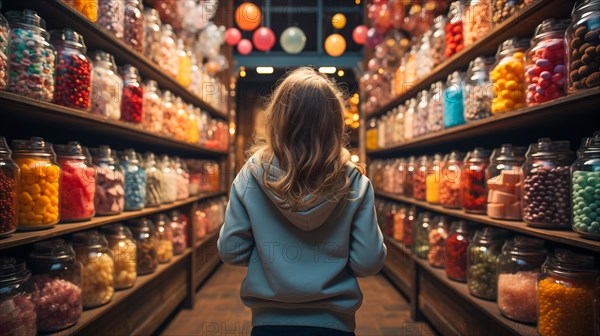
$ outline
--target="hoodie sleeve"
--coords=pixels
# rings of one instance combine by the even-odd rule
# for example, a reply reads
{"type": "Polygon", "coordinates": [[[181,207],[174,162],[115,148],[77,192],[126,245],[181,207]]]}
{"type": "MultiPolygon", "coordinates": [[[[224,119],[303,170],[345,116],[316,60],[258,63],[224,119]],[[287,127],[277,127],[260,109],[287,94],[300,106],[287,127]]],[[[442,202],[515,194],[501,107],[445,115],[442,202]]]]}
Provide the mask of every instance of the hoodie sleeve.
{"type": "Polygon", "coordinates": [[[358,277],[366,277],[377,273],[382,267],[387,255],[387,249],[383,241],[383,236],[377,224],[377,220],[374,203],[374,192],[371,184],[367,178],[366,188],[363,187],[364,197],[355,215],[351,228],[350,241],[349,260],[348,264],[351,271],[358,277]]]}
{"type": "Polygon", "coordinates": [[[220,257],[225,264],[240,266],[247,266],[249,262],[255,244],[248,213],[242,201],[243,197],[243,192],[241,198],[238,193],[239,183],[233,183],[230,194],[229,202],[226,209],[224,226],[222,226],[217,244],[220,257]]]}

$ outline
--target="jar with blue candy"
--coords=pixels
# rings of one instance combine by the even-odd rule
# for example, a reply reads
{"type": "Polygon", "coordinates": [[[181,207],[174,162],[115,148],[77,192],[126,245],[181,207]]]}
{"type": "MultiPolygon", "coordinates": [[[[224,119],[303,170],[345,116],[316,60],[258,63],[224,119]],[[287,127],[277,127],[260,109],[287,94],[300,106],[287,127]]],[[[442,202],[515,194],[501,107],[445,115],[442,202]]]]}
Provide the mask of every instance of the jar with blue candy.
{"type": "Polygon", "coordinates": [[[45,28],[45,21],[34,11],[26,9],[21,12],[15,11],[10,11],[6,13],[11,28],[9,36],[9,66],[8,91],[13,92],[31,98],[48,102],[53,100],[54,94],[55,50],[49,42],[49,35],[45,28]]]}
{"type": "Polygon", "coordinates": [[[584,145],[578,152],[578,159],[571,165],[572,189],[572,209],[573,229],[581,235],[588,238],[596,239],[600,239],[600,131],[596,131],[592,137],[588,139],[584,145]]]}
{"type": "Polygon", "coordinates": [[[463,103],[463,74],[457,71],[456,71],[448,76],[444,93],[444,126],[447,128],[457,126],[465,123],[463,103]]]}
{"type": "Polygon", "coordinates": [[[146,170],[145,170],[138,154],[132,149],[126,149],[122,154],[121,159],[119,163],[125,174],[125,191],[124,195],[125,201],[125,211],[139,210],[144,208],[146,195],[146,170]]]}
{"type": "MultiPolygon", "coordinates": [[[[8,21],[0,13],[0,90],[6,89],[7,85],[7,78],[8,56],[8,48],[9,26],[8,21]]],[[[0,0],[0,10],[2,6],[2,2],[0,0]]]]}

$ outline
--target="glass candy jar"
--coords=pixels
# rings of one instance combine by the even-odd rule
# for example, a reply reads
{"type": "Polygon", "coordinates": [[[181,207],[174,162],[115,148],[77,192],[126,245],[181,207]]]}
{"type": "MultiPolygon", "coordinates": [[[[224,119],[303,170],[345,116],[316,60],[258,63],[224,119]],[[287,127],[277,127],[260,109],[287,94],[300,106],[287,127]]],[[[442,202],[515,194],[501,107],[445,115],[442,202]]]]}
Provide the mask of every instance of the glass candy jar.
{"type": "Polygon", "coordinates": [[[95,210],[97,215],[113,215],[121,213],[124,209],[124,174],[122,169],[116,162],[113,151],[107,146],[101,146],[96,149],[91,149],[93,163],[96,176],[96,189],[94,197],[94,202],[95,210]]]}
{"type": "Polygon", "coordinates": [[[408,160],[406,166],[403,182],[403,194],[409,197],[413,197],[415,178],[418,168],[418,164],[416,158],[412,155],[408,160]]]}
{"type": "MultiPolygon", "coordinates": [[[[0,90],[5,90],[7,87],[8,65],[8,58],[9,36],[9,26],[8,22],[5,17],[0,14],[0,90]]],[[[0,0],[0,9],[2,8],[2,4],[0,0]]]]}
{"type": "Polygon", "coordinates": [[[20,170],[20,183],[18,183],[20,189],[18,209],[19,213],[18,230],[33,230],[50,228],[59,221],[61,168],[56,161],[56,155],[51,144],[38,137],[33,137],[29,140],[12,140],[13,157],[20,170]]]}
{"type": "MultiPolygon", "coordinates": [[[[417,96],[417,102],[415,118],[413,125],[413,137],[419,137],[425,135],[429,132],[428,129],[428,103],[428,93],[426,90],[422,90],[417,96]]],[[[385,120],[383,124],[387,124],[385,120]]]]}
{"type": "Polygon", "coordinates": [[[143,88],[140,82],[140,77],[137,68],[130,65],[125,65],[122,70],[121,73],[123,80],[123,87],[121,103],[121,120],[137,124],[142,122],[144,93],[143,88]]]}
{"type": "Polygon", "coordinates": [[[58,331],[73,325],[79,320],[82,312],[81,265],[77,260],[72,246],[61,239],[54,239],[35,243],[29,256],[29,265],[34,275],[32,279],[37,286],[39,293],[37,312],[37,324],[38,332],[45,333],[58,331]]]}
{"type": "Polygon", "coordinates": [[[444,98],[443,83],[440,81],[432,84],[429,91],[428,96],[428,104],[427,125],[427,129],[429,133],[438,132],[444,129],[444,98]]]}
{"type": "Polygon", "coordinates": [[[447,217],[443,216],[439,216],[432,224],[429,229],[428,236],[429,249],[427,259],[430,265],[434,267],[442,268],[445,266],[446,254],[446,240],[448,237],[448,221],[447,217]]]}
{"type": "Polygon", "coordinates": [[[144,55],[149,59],[158,64],[158,57],[160,53],[161,25],[162,25],[161,20],[159,14],[157,10],[153,8],[146,8],[144,11],[144,26],[145,30],[144,39],[145,37],[144,46],[144,55]]]}
{"type": "Polygon", "coordinates": [[[448,15],[448,21],[445,28],[445,57],[448,58],[459,52],[464,48],[463,25],[463,21],[462,14],[464,10],[463,5],[460,1],[455,1],[450,4],[448,15]]]}
{"type": "Polygon", "coordinates": [[[26,9],[21,12],[15,11],[6,12],[6,16],[10,24],[9,51],[8,91],[33,99],[49,102],[54,98],[55,85],[54,81],[55,69],[55,50],[49,42],[49,35],[45,28],[45,21],[34,11],[26,9]]]}
{"type": "Polygon", "coordinates": [[[457,126],[465,123],[464,115],[463,96],[463,80],[464,74],[456,71],[448,76],[444,92],[444,124],[445,128],[457,126]]]}
{"type": "Polygon", "coordinates": [[[115,265],[112,252],[109,248],[105,236],[94,230],[91,231],[77,232],[72,237],[77,260],[82,264],[82,292],[83,307],[88,309],[100,306],[110,302],[114,293],[114,277],[115,265]]]}
{"type": "Polygon", "coordinates": [[[175,255],[179,255],[183,253],[188,246],[188,237],[187,230],[188,222],[187,218],[183,215],[177,210],[171,211],[169,225],[171,228],[173,234],[172,239],[173,248],[173,252],[175,255]]]}
{"type": "Polygon", "coordinates": [[[417,167],[415,169],[413,189],[413,197],[417,200],[426,200],[426,179],[428,172],[429,167],[428,156],[421,156],[419,158],[417,167]]]}
{"type": "Polygon", "coordinates": [[[446,58],[445,55],[445,34],[446,18],[443,14],[434,19],[433,32],[431,36],[429,57],[432,61],[432,68],[434,68],[440,64],[443,63],[446,58]]]}
{"type": "Polygon", "coordinates": [[[429,232],[430,228],[435,220],[429,212],[424,212],[419,215],[418,219],[414,222],[413,235],[413,249],[415,254],[420,258],[425,260],[427,259],[430,247],[429,244],[429,232]]]}
{"type": "Polygon", "coordinates": [[[146,172],[146,190],[145,207],[157,207],[162,203],[164,186],[164,179],[162,171],[159,166],[159,162],[154,153],[149,152],[145,154],[144,163],[144,168],[146,172]]]}
{"type": "Polygon", "coordinates": [[[137,247],[130,230],[125,226],[119,223],[105,225],[101,228],[106,237],[110,249],[113,255],[114,263],[114,288],[117,290],[129,288],[135,284],[137,277],[136,269],[137,247]]]}
{"type": "Polygon", "coordinates": [[[501,23],[514,15],[518,15],[519,12],[523,10],[526,6],[534,2],[536,0],[516,0],[512,1],[498,0],[492,0],[492,20],[495,25],[501,23]]]}
{"type": "Polygon", "coordinates": [[[189,171],[185,163],[181,159],[180,157],[174,157],[174,166],[177,176],[177,200],[181,200],[189,197],[189,171]]]}
{"type": "Polygon", "coordinates": [[[584,145],[579,151],[579,157],[571,166],[572,185],[571,186],[572,192],[573,226],[573,230],[577,232],[582,236],[594,239],[600,239],[600,152],[600,131],[596,131],[592,137],[588,139],[584,145]]]}
{"type": "Polygon", "coordinates": [[[468,248],[467,277],[467,282],[470,294],[488,300],[496,300],[497,290],[497,276],[496,269],[498,256],[500,255],[502,246],[509,235],[508,231],[489,227],[485,227],[477,232],[468,248]]]}
{"type": "Polygon", "coordinates": [[[173,165],[168,155],[162,155],[160,161],[160,168],[163,174],[164,183],[163,186],[163,194],[162,203],[171,203],[177,201],[177,174],[176,170],[173,165]]]}
{"type": "Polygon", "coordinates": [[[522,171],[521,167],[525,160],[525,147],[514,147],[510,144],[503,144],[501,147],[494,150],[491,156],[490,163],[486,170],[487,190],[487,215],[492,218],[496,219],[521,220],[522,216],[521,206],[522,200],[522,171]]]}
{"type": "Polygon", "coordinates": [[[417,78],[421,79],[426,77],[430,74],[434,67],[433,64],[433,59],[428,56],[431,54],[431,41],[432,31],[427,31],[419,38],[421,39],[417,53],[417,78]]]}
{"type": "Polygon", "coordinates": [[[55,145],[59,165],[63,168],[60,180],[61,191],[60,196],[60,213],[62,222],[82,221],[91,219],[95,214],[94,201],[94,197],[96,189],[96,181],[94,169],[87,161],[83,148],[78,142],[69,142],[67,145],[55,145]]]}
{"type": "Polygon", "coordinates": [[[503,113],[524,107],[526,102],[525,88],[525,74],[524,69],[525,55],[525,51],[529,46],[529,39],[522,39],[512,38],[502,43],[496,54],[496,61],[492,67],[490,74],[494,87],[494,98],[491,105],[491,110],[493,114],[503,113]]]}
{"type": "Polygon", "coordinates": [[[444,208],[461,209],[461,175],[463,167],[464,152],[452,151],[451,153],[446,155],[442,164],[442,168],[440,186],[440,203],[444,208]]]}
{"type": "Polygon", "coordinates": [[[157,248],[158,244],[157,241],[156,230],[152,222],[146,218],[143,218],[134,220],[127,223],[136,242],[137,256],[136,262],[137,270],[137,276],[152,273],[156,270],[158,265],[157,248]]]}
{"type": "Polygon", "coordinates": [[[31,272],[26,266],[25,261],[9,257],[0,257],[0,307],[2,307],[0,322],[0,334],[9,336],[26,335],[36,335],[37,329],[37,306],[39,293],[37,287],[31,280],[31,272]]]}
{"type": "Polygon", "coordinates": [[[570,149],[570,143],[566,141],[553,141],[548,138],[542,138],[536,143],[530,145],[526,155],[526,159],[523,169],[524,178],[523,185],[523,220],[530,226],[545,228],[569,228],[571,224],[570,189],[570,165],[574,159],[574,154],[570,149]]]}
{"type": "Polygon", "coordinates": [[[168,263],[172,259],[173,255],[173,232],[169,223],[168,217],[164,214],[160,214],[155,217],[154,222],[156,226],[157,238],[157,244],[156,248],[157,254],[157,259],[159,263],[168,263]]]}
{"type": "Polygon", "coordinates": [[[466,282],[467,278],[467,270],[468,248],[470,242],[472,238],[472,231],[466,222],[462,221],[453,222],[450,231],[450,233],[446,241],[446,261],[445,270],[448,278],[457,281],[466,282]]]}
{"type": "Polygon", "coordinates": [[[537,279],[541,271],[541,267],[548,253],[543,240],[524,236],[517,236],[512,239],[505,242],[498,260],[497,267],[498,283],[497,296],[498,308],[503,315],[511,319],[521,322],[534,324],[537,320],[537,279]]]}
{"type": "Polygon", "coordinates": [[[18,211],[17,207],[19,202],[19,187],[21,180],[19,167],[12,158],[12,153],[6,142],[5,138],[0,136],[0,238],[9,235],[17,229],[18,221],[18,211]]]}
{"type": "Polygon", "coordinates": [[[145,207],[146,189],[146,172],[144,168],[143,162],[141,162],[139,154],[132,149],[125,149],[122,154],[119,163],[124,172],[125,179],[124,208],[125,211],[139,210],[145,207]]]}
{"type": "Polygon", "coordinates": [[[144,15],[142,1],[140,0],[125,0],[124,21],[123,40],[127,45],[140,54],[144,54],[144,15]]]}
{"type": "Polygon", "coordinates": [[[463,13],[463,20],[464,46],[470,46],[487,35],[490,31],[492,27],[491,15],[492,15],[490,0],[468,0],[463,13]]]}
{"type": "Polygon", "coordinates": [[[410,98],[412,99],[406,101],[406,109],[404,123],[404,135],[406,140],[410,140],[415,137],[414,130],[416,120],[417,108],[417,100],[414,98],[410,98]]]}
{"type": "Polygon", "coordinates": [[[173,95],[169,90],[164,90],[162,97],[163,125],[163,133],[171,137],[175,137],[178,131],[177,116],[178,108],[175,103],[175,99],[173,95]]]}
{"type": "Polygon", "coordinates": [[[372,118],[373,119],[370,119],[367,125],[366,134],[366,149],[369,150],[373,150],[377,149],[377,142],[378,134],[376,119],[372,118]]]}
{"type": "Polygon", "coordinates": [[[407,213],[407,207],[405,206],[400,206],[398,210],[394,216],[393,230],[393,234],[392,237],[395,241],[402,242],[404,239],[404,228],[405,220],[407,213]]]}
{"type": "Polygon", "coordinates": [[[567,62],[567,84],[568,92],[571,93],[586,89],[600,86],[600,71],[597,59],[598,54],[596,50],[600,44],[600,26],[597,24],[600,16],[600,1],[596,0],[580,0],[575,5],[571,14],[572,21],[566,32],[567,62]]]}
{"type": "Polygon", "coordinates": [[[538,279],[538,331],[541,336],[552,335],[594,335],[594,313],[593,304],[596,278],[598,277],[598,270],[594,268],[594,257],[585,255],[577,254],[565,249],[556,249],[553,255],[549,255],[542,267],[542,273],[538,279]]]}
{"type": "Polygon", "coordinates": [[[494,93],[494,87],[489,78],[489,69],[494,60],[492,57],[479,57],[470,62],[464,83],[463,101],[464,109],[464,117],[467,122],[483,119],[491,116],[491,106],[494,93]]]}
{"type": "Polygon", "coordinates": [[[442,164],[443,158],[441,154],[435,154],[432,159],[429,163],[429,169],[427,170],[426,183],[426,201],[431,204],[440,204],[440,185],[442,177],[441,174],[442,170],[441,166],[442,164]]]}
{"type": "Polygon", "coordinates": [[[83,36],[67,28],[62,30],[55,30],[51,31],[51,42],[56,51],[55,78],[55,86],[53,102],[59,105],[89,111],[91,107],[91,90],[92,62],[86,55],[86,47],[84,43],[83,36]]]}
{"type": "Polygon", "coordinates": [[[121,116],[121,103],[123,87],[123,81],[117,70],[115,61],[112,55],[102,51],[97,51],[92,54],[94,64],[92,78],[92,83],[91,112],[108,118],[112,120],[120,120],[121,116]]]}
{"type": "Polygon", "coordinates": [[[163,24],[161,28],[160,51],[158,59],[158,65],[170,76],[175,77],[177,76],[179,64],[177,44],[176,44],[174,31],[172,26],[168,24],[163,24]]]}
{"type": "Polygon", "coordinates": [[[97,24],[101,27],[113,34],[117,38],[122,39],[124,31],[125,4],[125,0],[100,0],[98,4],[98,15],[97,24]]]}
{"type": "Polygon", "coordinates": [[[192,62],[191,53],[186,48],[182,40],[178,38],[177,42],[178,56],[178,70],[176,78],[178,83],[182,85],[183,87],[188,88],[192,82],[191,73],[192,62]]]}
{"type": "Polygon", "coordinates": [[[98,2],[101,0],[67,0],[62,2],[64,2],[74,9],[80,13],[92,22],[96,22],[97,18],[98,6],[98,2]]]}
{"type": "Polygon", "coordinates": [[[161,93],[156,82],[157,81],[149,80],[143,84],[143,99],[142,104],[143,108],[141,122],[140,126],[150,132],[157,134],[163,134],[163,121],[162,100],[161,93]]]}
{"type": "Polygon", "coordinates": [[[461,188],[461,201],[462,207],[466,212],[473,213],[478,213],[482,214],[486,213],[487,207],[486,181],[485,176],[485,172],[489,163],[489,151],[478,147],[468,153],[464,160],[463,165],[461,188]]]}

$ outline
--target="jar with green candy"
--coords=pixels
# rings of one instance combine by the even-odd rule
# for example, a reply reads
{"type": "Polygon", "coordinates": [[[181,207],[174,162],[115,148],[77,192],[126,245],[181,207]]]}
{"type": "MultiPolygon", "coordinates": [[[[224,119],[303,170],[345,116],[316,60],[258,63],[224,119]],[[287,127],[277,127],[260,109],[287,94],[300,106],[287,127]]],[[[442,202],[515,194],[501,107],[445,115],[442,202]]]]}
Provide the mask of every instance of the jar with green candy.
{"type": "MultiPolygon", "coordinates": [[[[0,90],[4,90],[7,85],[7,78],[8,56],[8,44],[9,30],[9,26],[8,22],[5,17],[0,14],[0,90]]],[[[0,10],[2,7],[2,3],[0,0],[0,10]]]]}
{"type": "Polygon", "coordinates": [[[468,249],[467,270],[467,282],[470,294],[488,300],[496,300],[497,292],[497,261],[501,252],[502,246],[509,235],[507,230],[486,227],[477,231],[473,240],[468,249]]]}
{"type": "Polygon", "coordinates": [[[578,152],[578,159],[571,165],[572,193],[572,215],[573,229],[581,235],[588,238],[596,239],[600,239],[600,131],[596,131],[593,135],[584,142],[578,152]]]}
{"type": "Polygon", "coordinates": [[[414,237],[413,240],[413,245],[414,251],[417,256],[422,259],[427,259],[429,251],[429,230],[431,225],[433,225],[432,221],[432,217],[431,213],[427,212],[423,212],[419,217],[419,219],[415,222],[415,226],[413,230],[414,237]]]}

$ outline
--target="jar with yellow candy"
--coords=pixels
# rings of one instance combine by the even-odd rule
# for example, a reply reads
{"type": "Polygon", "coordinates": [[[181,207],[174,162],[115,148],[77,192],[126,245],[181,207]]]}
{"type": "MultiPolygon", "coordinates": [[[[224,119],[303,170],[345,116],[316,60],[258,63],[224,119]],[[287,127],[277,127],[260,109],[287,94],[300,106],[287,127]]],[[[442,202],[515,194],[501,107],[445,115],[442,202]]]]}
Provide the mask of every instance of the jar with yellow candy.
{"type": "Polygon", "coordinates": [[[189,134],[189,116],[187,110],[187,105],[179,96],[175,100],[175,104],[177,108],[177,112],[175,118],[177,126],[175,129],[175,133],[174,135],[176,140],[183,141],[187,141],[189,134]]]}
{"type": "Polygon", "coordinates": [[[164,214],[160,214],[155,217],[154,221],[156,225],[157,239],[157,249],[156,247],[158,262],[161,263],[168,263],[172,259],[173,255],[173,232],[171,226],[170,228],[168,217],[164,214]]]}
{"type": "Polygon", "coordinates": [[[183,87],[188,88],[192,81],[191,75],[192,65],[192,61],[191,52],[187,51],[188,48],[186,48],[182,40],[178,38],[177,42],[178,56],[178,70],[176,78],[177,80],[183,87]]]}
{"type": "Polygon", "coordinates": [[[430,168],[427,172],[426,181],[426,202],[433,204],[440,204],[440,183],[442,178],[441,173],[442,169],[441,168],[443,158],[441,154],[435,154],[433,158],[429,163],[430,168]]]}
{"type": "Polygon", "coordinates": [[[201,112],[199,107],[195,107],[191,104],[187,105],[188,117],[189,130],[188,135],[187,142],[193,144],[198,144],[200,138],[198,124],[198,119],[201,112]]]}
{"type": "Polygon", "coordinates": [[[63,0],[66,4],[79,12],[92,22],[96,22],[97,18],[98,6],[98,0],[63,0]]]}
{"type": "Polygon", "coordinates": [[[101,230],[106,236],[109,245],[108,245],[113,255],[115,265],[114,270],[114,286],[116,290],[126,289],[131,287],[135,284],[137,277],[136,265],[137,251],[137,246],[135,241],[132,237],[132,233],[127,227],[120,223],[107,225],[102,227],[101,230]]]}
{"type": "Polygon", "coordinates": [[[20,181],[21,188],[18,197],[19,230],[33,230],[50,228],[59,222],[60,216],[59,208],[60,194],[59,182],[61,174],[61,169],[56,161],[56,156],[51,143],[46,143],[42,137],[33,137],[28,140],[12,140],[13,158],[21,170],[20,181]]]}
{"type": "Polygon", "coordinates": [[[94,230],[83,232],[78,232],[73,235],[73,248],[75,249],[77,261],[81,262],[82,268],[82,299],[84,308],[92,308],[100,306],[110,302],[114,294],[114,275],[115,265],[112,252],[108,247],[108,243],[104,235],[94,230]]]}
{"type": "Polygon", "coordinates": [[[538,279],[538,331],[541,336],[586,335],[594,335],[594,302],[595,282],[599,272],[594,266],[595,261],[593,256],[577,254],[565,249],[556,249],[553,255],[549,256],[542,267],[542,273],[538,279]]]}
{"type": "Polygon", "coordinates": [[[502,113],[525,107],[526,100],[525,87],[525,75],[524,71],[525,51],[529,46],[529,39],[524,39],[512,38],[507,40],[500,46],[496,55],[496,61],[490,73],[490,77],[493,83],[494,91],[494,98],[491,105],[492,114],[502,113]]]}

